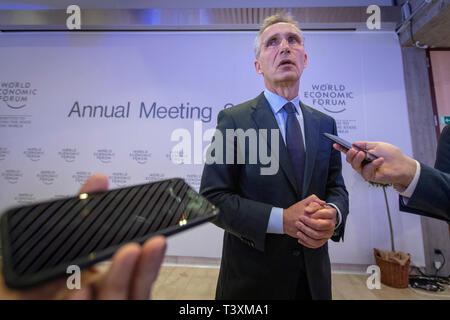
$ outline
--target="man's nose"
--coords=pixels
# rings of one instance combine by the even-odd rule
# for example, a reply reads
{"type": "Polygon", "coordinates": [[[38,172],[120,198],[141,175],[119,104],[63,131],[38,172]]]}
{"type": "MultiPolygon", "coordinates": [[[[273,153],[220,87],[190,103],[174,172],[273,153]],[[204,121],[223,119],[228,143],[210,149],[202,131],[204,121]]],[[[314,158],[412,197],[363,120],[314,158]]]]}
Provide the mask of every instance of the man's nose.
{"type": "Polygon", "coordinates": [[[287,39],[282,39],[281,43],[280,44],[280,51],[283,52],[287,51],[288,52],[290,51],[290,47],[288,42],[287,39]]]}

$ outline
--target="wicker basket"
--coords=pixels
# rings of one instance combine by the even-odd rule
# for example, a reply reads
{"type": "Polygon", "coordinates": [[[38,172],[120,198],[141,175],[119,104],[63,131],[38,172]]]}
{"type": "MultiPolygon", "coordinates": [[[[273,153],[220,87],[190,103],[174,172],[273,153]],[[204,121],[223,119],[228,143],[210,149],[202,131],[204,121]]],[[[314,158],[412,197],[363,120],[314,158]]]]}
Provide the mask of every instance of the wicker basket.
{"type": "Polygon", "coordinates": [[[382,283],[391,287],[398,288],[407,288],[409,283],[409,275],[410,259],[410,255],[408,254],[409,257],[405,265],[402,266],[398,263],[386,260],[377,254],[374,249],[374,254],[377,266],[379,266],[381,274],[381,283],[382,283]]]}

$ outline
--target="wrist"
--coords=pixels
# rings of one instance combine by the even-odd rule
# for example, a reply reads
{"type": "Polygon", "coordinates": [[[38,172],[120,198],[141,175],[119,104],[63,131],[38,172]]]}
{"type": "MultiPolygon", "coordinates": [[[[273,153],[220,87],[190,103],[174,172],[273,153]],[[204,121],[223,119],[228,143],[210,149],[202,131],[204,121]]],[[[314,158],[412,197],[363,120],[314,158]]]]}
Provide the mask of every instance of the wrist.
{"type": "Polygon", "coordinates": [[[394,182],[394,184],[400,187],[405,189],[409,186],[413,179],[417,168],[416,161],[413,159],[406,156],[405,155],[405,159],[403,162],[398,181],[394,182]]]}
{"type": "Polygon", "coordinates": [[[338,211],[336,210],[335,225],[335,229],[340,225],[341,219],[341,218],[338,211]]]}
{"type": "Polygon", "coordinates": [[[283,219],[282,219],[283,221],[283,234],[286,234],[286,229],[287,213],[287,209],[283,209],[283,215],[282,213],[283,219]]]}

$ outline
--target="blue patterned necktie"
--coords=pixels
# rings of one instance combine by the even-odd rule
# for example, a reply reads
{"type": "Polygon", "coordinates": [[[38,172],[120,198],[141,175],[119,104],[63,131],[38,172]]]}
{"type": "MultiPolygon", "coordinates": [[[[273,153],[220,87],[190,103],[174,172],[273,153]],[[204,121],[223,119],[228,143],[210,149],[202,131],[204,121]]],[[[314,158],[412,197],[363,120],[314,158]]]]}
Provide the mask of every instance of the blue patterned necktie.
{"type": "Polygon", "coordinates": [[[287,148],[294,170],[295,175],[295,179],[297,183],[299,196],[301,196],[302,192],[302,188],[305,166],[305,150],[303,141],[303,137],[300,125],[296,115],[295,105],[291,102],[287,102],[283,107],[287,114],[286,125],[286,144],[287,148]]]}

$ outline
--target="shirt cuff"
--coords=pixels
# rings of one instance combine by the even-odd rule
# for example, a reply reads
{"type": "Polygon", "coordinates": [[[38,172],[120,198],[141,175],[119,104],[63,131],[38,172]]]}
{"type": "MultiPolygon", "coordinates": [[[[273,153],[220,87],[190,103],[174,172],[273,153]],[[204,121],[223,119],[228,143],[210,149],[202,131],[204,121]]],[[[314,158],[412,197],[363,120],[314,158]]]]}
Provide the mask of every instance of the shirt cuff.
{"type": "Polygon", "coordinates": [[[414,192],[419,180],[421,169],[420,163],[416,160],[415,159],[416,165],[416,171],[412,181],[406,189],[401,188],[398,186],[394,185],[394,189],[404,198],[405,203],[405,205],[408,199],[406,198],[410,198],[414,192]]]}
{"type": "Polygon", "coordinates": [[[338,221],[340,221],[336,224],[335,229],[336,230],[341,225],[342,221],[342,215],[339,208],[334,204],[332,203],[327,203],[327,205],[329,205],[333,207],[337,210],[338,217],[338,221]]]}
{"type": "Polygon", "coordinates": [[[283,208],[273,207],[271,211],[267,228],[267,233],[282,234],[283,234],[283,208]]]}
{"type": "MultiPolygon", "coordinates": [[[[266,232],[269,233],[278,234],[282,234],[284,233],[283,228],[283,208],[273,207],[271,211],[266,232]]],[[[327,203],[327,205],[334,207],[337,211],[339,223],[335,226],[335,230],[341,225],[342,221],[342,215],[339,208],[334,204],[332,203],[327,203]]]]}

